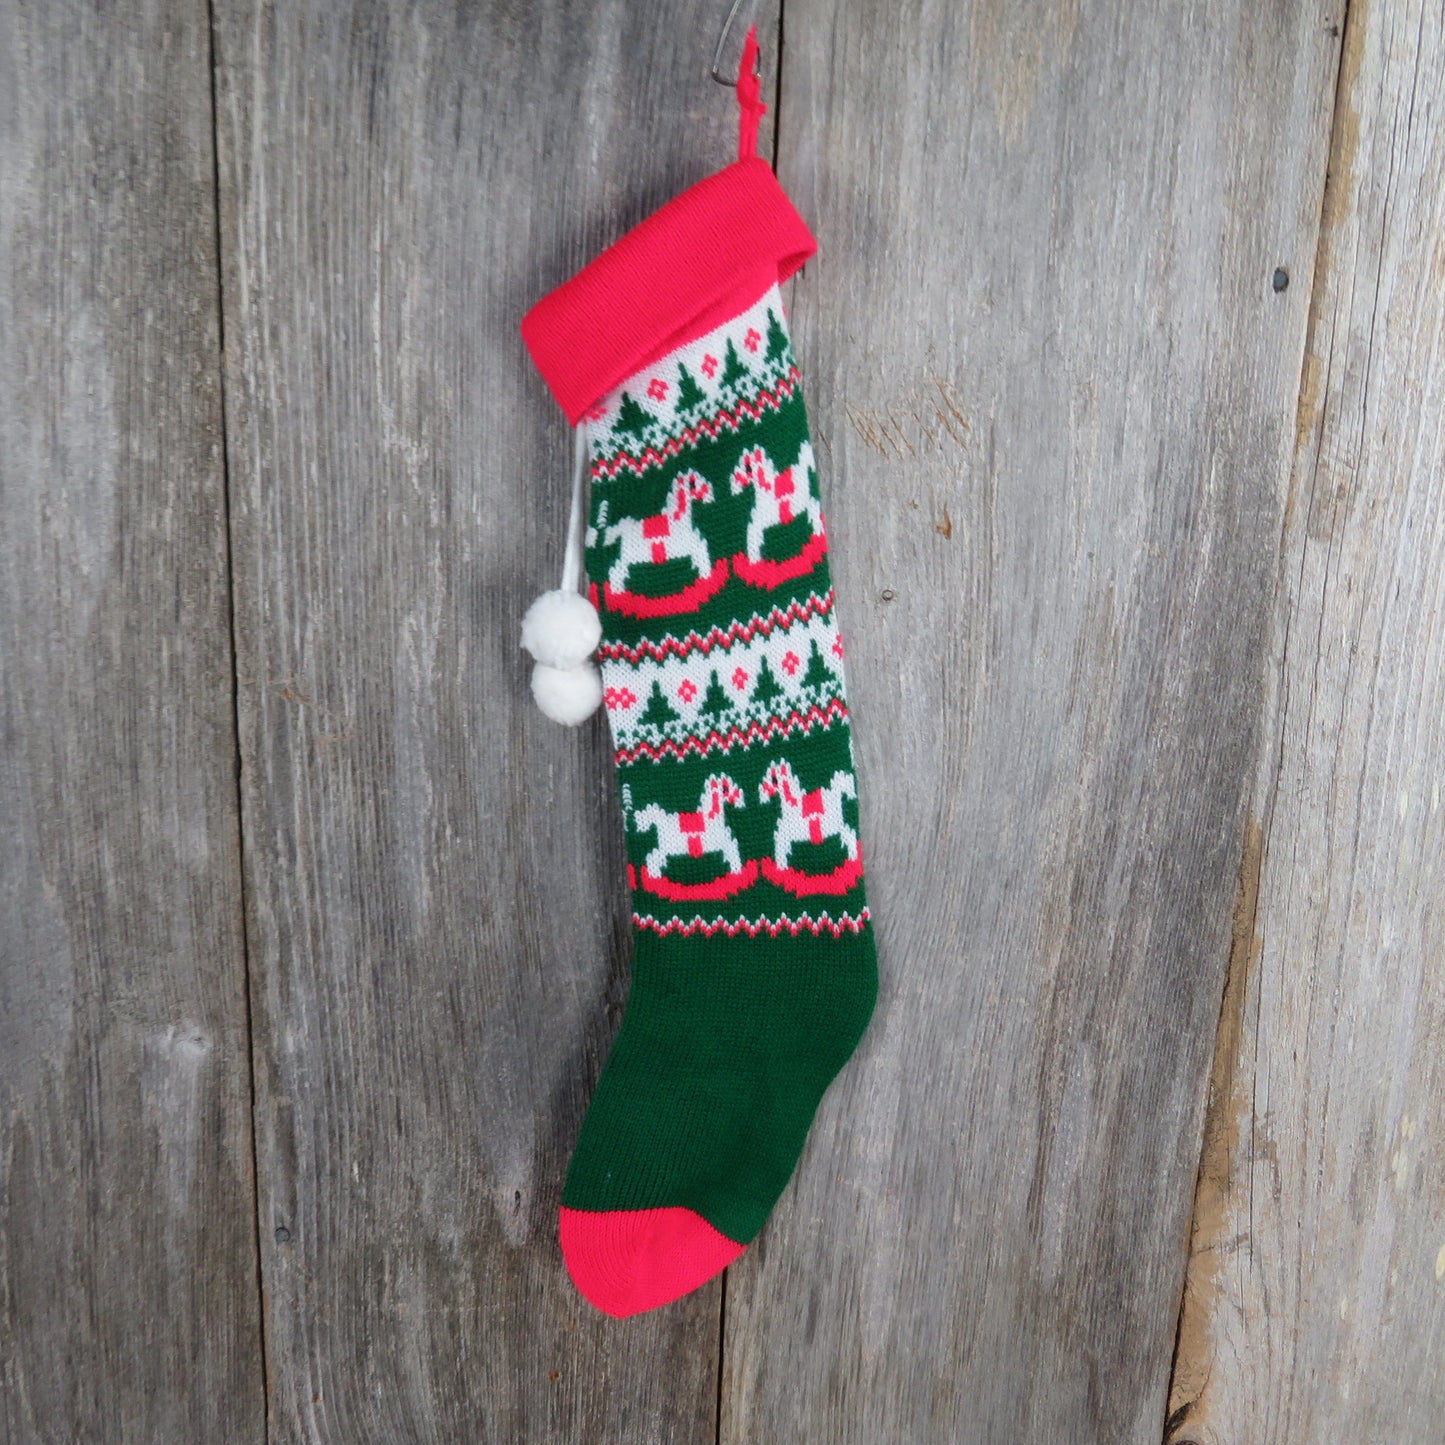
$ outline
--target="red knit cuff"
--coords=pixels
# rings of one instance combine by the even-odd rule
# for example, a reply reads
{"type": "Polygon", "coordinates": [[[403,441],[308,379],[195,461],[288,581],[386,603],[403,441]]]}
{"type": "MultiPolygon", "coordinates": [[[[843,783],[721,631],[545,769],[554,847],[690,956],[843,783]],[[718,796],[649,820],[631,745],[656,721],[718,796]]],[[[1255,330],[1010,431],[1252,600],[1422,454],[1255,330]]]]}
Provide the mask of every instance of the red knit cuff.
{"type": "Polygon", "coordinates": [[[738,161],[689,189],[646,219],[529,311],[520,325],[525,344],[573,426],[587,408],[630,375],[737,314],[775,283],[787,279],[815,253],[816,243],[765,161],[755,157],[738,161]]]}

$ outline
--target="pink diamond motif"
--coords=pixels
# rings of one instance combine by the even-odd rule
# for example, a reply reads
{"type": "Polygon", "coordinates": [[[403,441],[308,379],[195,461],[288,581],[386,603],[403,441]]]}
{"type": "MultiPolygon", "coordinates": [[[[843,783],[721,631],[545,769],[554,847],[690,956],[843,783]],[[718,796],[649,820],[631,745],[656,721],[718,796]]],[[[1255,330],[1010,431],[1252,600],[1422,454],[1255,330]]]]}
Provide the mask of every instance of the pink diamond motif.
{"type": "Polygon", "coordinates": [[[739,690],[745,689],[749,680],[749,675],[740,665],[732,675],[732,680],[735,687],[739,690]]]}
{"type": "Polygon", "coordinates": [[[700,368],[706,376],[710,379],[714,376],[719,363],[715,357],[710,354],[706,354],[700,368]]]}
{"type": "Polygon", "coordinates": [[[627,688],[607,688],[604,693],[604,700],[609,710],[630,709],[637,701],[636,696],[627,688]]]}
{"type": "Polygon", "coordinates": [[[756,329],[750,328],[746,334],[744,339],[744,343],[747,349],[751,352],[756,352],[762,338],[760,334],[756,329]]]}
{"type": "Polygon", "coordinates": [[[837,634],[832,645],[832,650],[835,655],[841,659],[844,655],[844,646],[841,634],[837,634]]]}
{"type": "Polygon", "coordinates": [[[656,400],[661,400],[665,398],[669,387],[662,379],[655,377],[650,380],[647,390],[648,396],[656,400]]]}
{"type": "Polygon", "coordinates": [[[691,679],[685,679],[677,690],[678,695],[685,703],[689,703],[697,696],[698,689],[691,679]]]}
{"type": "Polygon", "coordinates": [[[795,674],[800,664],[800,660],[796,654],[790,650],[781,661],[781,665],[784,671],[791,677],[795,674]]]}

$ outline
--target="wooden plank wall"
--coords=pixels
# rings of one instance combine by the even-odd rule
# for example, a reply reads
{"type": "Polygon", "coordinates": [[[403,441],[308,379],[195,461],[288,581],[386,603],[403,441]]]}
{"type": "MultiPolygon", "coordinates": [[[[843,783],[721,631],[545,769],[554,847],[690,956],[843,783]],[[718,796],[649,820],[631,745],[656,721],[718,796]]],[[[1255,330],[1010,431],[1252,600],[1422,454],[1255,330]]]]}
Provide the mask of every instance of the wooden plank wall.
{"type": "Polygon", "coordinates": [[[1351,5],[1271,652],[1272,699],[1249,826],[1243,889],[1197,1205],[1179,1367],[1171,1401],[1172,1443],[1439,1440],[1445,1401],[1445,818],[1445,148],[1445,14],[1437,3],[1351,5]]]}
{"type": "Polygon", "coordinates": [[[9,841],[0,873],[0,1441],[1139,1442],[1436,1441],[1445,1271],[1440,893],[1445,425],[1445,46],[1440,9],[1412,0],[1197,7],[1086,0],[798,0],[759,8],[773,113],[762,142],[822,245],[789,299],[829,500],[884,983],[877,1016],[762,1238],[722,1280],[664,1312],[614,1324],[579,1301],[561,1269],[554,1224],[567,1157],[626,999],[628,946],[618,808],[602,724],[563,731],[532,708],[515,620],[560,564],[569,440],[515,332],[525,306],[654,207],[731,157],[735,111],[705,74],[725,5],[151,0],[134,7],[0,0],[0,791],[9,841]]]}
{"type": "Polygon", "coordinates": [[[528,303],[735,148],[736,118],[726,93],[704,78],[714,20],[679,2],[648,16],[626,4],[475,8],[443,4],[222,3],[216,9],[240,721],[257,1069],[257,1136],[272,1430],[280,1439],[713,1441],[720,1284],[620,1330],[579,1299],[560,1265],[555,1222],[568,1155],[626,997],[626,908],[619,814],[602,725],[564,731],[536,712],[517,640],[520,613],[560,568],[571,454],[569,434],[524,353],[516,326],[528,303]]]}
{"type": "Polygon", "coordinates": [[[1215,4],[1205,25],[1188,9],[919,1],[888,9],[804,0],[786,6],[779,171],[824,242],[794,297],[800,355],[824,447],[884,981],[879,1011],[857,1061],[829,1097],[795,1188],[762,1244],[729,1273],[723,1439],[1156,1441],[1162,1432],[1204,1093],[1221,995],[1308,307],[1308,286],[1273,292],[1277,266],[1308,278],[1314,255],[1338,44],[1312,7],[1215,4]]]}
{"type": "Polygon", "coordinates": [[[260,1441],[263,1414],[225,515],[208,25],[203,7],[181,0],[125,6],[0,4],[0,836],[0,1437],[9,1442],[260,1441]]]}

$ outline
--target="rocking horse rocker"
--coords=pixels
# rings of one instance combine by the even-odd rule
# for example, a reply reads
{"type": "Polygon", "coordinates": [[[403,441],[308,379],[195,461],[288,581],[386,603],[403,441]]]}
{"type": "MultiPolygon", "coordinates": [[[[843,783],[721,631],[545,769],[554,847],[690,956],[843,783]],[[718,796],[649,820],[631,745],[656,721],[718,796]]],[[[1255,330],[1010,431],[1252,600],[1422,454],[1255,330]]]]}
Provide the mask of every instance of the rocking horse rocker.
{"type": "MultiPolygon", "coordinates": [[[[673,813],[653,802],[633,812],[630,788],[624,790],[624,804],[636,831],[656,830],[657,841],[639,870],[642,888],[673,901],[714,900],[729,898],[752,884],[758,876],[758,862],[742,860],[738,844],[726,822],[725,806],[743,806],[745,799],[741,788],[726,774],[712,774],[706,779],[697,811],[673,813]],[[669,860],[674,857],[699,858],[712,852],[723,856],[729,872],[713,880],[692,884],[676,882],[663,876],[669,860]]],[[[638,880],[629,864],[629,883],[635,887],[638,880]]]]}
{"type": "Polygon", "coordinates": [[[761,860],[763,877],[796,896],[846,893],[858,882],[862,872],[860,845],[856,832],[843,819],[842,798],[857,799],[852,774],[837,770],[826,787],[805,792],[789,763],[784,759],[769,765],[760,788],[760,800],[780,799],[782,807],[775,833],[773,857],[761,860]],[[809,874],[788,866],[794,843],[821,844],[827,838],[837,838],[848,857],[828,874],[809,874]]]}
{"type": "Polygon", "coordinates": [[[753,501],[746,537],[746,551],[733,557],[733,570],[740,579],[755,587],[770,589],[811,572],[827,549],[826,531],[820,501],[812,490],[809,477],[815,463],[811,446],[805,440],[796,463],[779,474],[760,445],[744,453],[731,478],[731,492],[737,496],[751,489],[753,501]],[[790,558],[778,561],[763,558],[764,535],[770,528],[790,525],[800,517],[806,517],[811,533],[800,551],[790,558]]]}
{"type": "Polygon", "coordinates": [[[696,471],[686,471],[675,478],[669,504],[658,514],[641,518],[627,517],[607,525],[607,499],[600,503],[596,526],[588,531],[588,546],[600,535],[604,545],[622,544],[601,590],[609,609],[634,617],[643,618],[693,610],[714,595],[723,585],[728,574],[728,560],[722,557],[713,564],[706,541],[691,518],[694,504],[712,501],[712,486],[696,471]],[[631,570],[640,566],[657,566],[685,559],[697,574],[695,582],[673,594],[655,596],[626,590],[631,570]]]}

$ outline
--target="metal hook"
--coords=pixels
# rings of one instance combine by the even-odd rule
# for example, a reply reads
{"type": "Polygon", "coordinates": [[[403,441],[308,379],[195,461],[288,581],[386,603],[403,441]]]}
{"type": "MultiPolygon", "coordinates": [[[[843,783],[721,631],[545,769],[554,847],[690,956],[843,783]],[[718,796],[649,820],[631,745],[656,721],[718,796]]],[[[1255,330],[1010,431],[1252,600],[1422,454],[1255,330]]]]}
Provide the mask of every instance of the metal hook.
{"type": "Polygon", "coordinates": [[[733,0],[717,42],[710,72],[711,77],[714,81],[731,87],[736,85],[740,76],[729,79],[719,73],[719,67],[725,45],[733,23],[742,4],[742,0],[733,0]]]}

